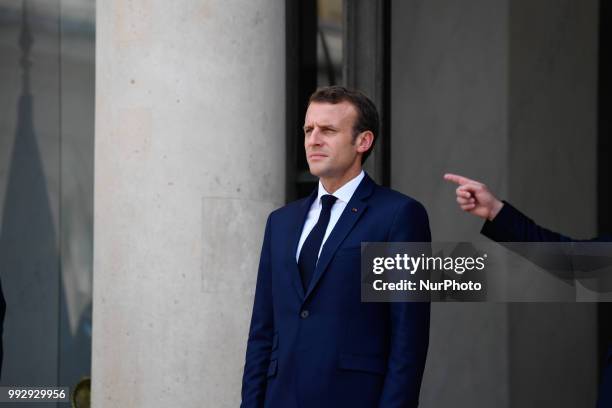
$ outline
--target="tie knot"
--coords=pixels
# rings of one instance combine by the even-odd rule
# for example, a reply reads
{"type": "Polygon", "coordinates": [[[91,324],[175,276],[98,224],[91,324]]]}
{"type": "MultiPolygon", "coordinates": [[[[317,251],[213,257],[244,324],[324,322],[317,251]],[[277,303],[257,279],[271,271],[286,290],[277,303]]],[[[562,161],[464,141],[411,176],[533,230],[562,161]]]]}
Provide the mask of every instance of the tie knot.
{"type": "Polygon", "coordinates": [[[337,199],[335,196],[327,194],[328,195],[324,195],[321,197],[322,205],[323,209],[330,210],[333,205],[337,199]]]}

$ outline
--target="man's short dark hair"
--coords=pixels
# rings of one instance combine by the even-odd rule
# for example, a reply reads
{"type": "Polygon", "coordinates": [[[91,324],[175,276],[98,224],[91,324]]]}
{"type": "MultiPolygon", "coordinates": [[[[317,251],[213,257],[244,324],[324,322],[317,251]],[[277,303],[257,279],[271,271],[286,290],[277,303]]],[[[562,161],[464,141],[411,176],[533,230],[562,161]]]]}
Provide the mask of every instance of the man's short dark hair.
{"type": "Polygon", "coordinates": [[[353,126],[353,141],[361,133],[368,130],[372,132],[374,137],[371,147],[362,155],[362,165],[371,152],[378,137],[379,127],[379,115],[376,107],[372,101],[364,94],[360,91],[348,89],[341,86],[328,86],[317,89],[310,97],[309,104],[314,102],[335,104],[347,101],[354,106],[357,112],[357,117],[353,126]]]}

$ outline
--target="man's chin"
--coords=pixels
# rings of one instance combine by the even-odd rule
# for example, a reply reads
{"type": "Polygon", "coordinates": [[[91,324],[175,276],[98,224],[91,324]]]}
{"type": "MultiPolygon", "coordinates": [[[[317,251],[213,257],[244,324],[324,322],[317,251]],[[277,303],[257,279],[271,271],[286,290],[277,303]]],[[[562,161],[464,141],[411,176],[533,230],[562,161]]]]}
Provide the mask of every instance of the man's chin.
{"type": "Polygon", "coordinates": [[[312,175],[319,178],[325,175],[325,169],[321,168],[323,167],[316,164],[313,165],[309,164],[309,170],[312,175]]]}

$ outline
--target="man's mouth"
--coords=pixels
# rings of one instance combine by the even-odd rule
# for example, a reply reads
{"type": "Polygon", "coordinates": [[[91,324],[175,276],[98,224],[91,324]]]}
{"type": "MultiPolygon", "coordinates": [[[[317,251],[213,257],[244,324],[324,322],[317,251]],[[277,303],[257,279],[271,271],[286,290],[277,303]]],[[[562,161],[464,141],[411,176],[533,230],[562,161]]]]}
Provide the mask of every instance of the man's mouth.
{"type": "Polygon", "coordinates": [[[327,155],[320,153],[312,153],[308,155],[308,159],[310,160],[314,160],[321,159],[327,157],[327,155]]]}

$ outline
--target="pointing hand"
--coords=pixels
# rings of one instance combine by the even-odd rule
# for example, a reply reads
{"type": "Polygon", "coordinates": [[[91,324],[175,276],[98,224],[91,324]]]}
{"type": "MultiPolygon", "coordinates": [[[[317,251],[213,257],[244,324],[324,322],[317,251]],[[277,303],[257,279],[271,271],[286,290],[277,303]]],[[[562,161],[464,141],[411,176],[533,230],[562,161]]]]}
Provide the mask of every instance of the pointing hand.
{"type": "Polygon", "coordinates": [[[456,190],[457,202],[462,210],[485,219],[492,221],[502,208],[504,204],[491,193],[485,184],[456,174],[446,173],[443,179],[456,183],[458,186],[456,190]]]}

